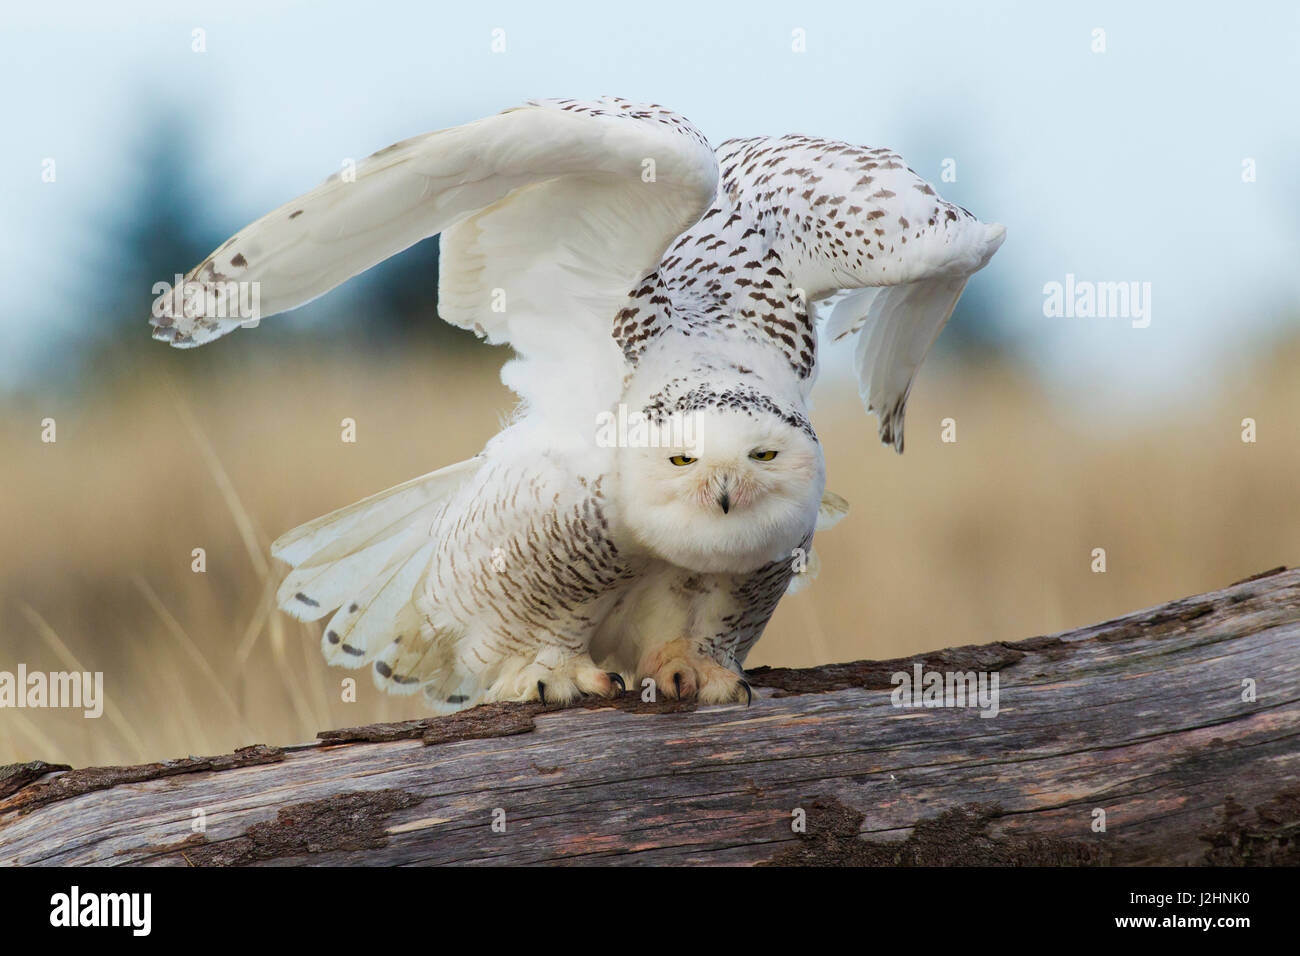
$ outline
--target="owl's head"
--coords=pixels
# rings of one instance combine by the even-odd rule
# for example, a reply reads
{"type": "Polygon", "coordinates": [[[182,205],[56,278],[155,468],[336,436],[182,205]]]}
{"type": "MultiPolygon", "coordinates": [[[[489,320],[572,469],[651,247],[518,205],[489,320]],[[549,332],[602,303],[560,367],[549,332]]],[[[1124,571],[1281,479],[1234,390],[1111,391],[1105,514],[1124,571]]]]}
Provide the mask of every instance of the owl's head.
{"type": "Polygon", "coordinates": [[[803,428],[777,413],[747,409],[707,408],[673,419],[668,441],[618,449],[623,524],[649,552],[678,566],[705,573],[741,573],[789,556],[814,526],[825,482],[824,461],[819,443],[803,428]]]}

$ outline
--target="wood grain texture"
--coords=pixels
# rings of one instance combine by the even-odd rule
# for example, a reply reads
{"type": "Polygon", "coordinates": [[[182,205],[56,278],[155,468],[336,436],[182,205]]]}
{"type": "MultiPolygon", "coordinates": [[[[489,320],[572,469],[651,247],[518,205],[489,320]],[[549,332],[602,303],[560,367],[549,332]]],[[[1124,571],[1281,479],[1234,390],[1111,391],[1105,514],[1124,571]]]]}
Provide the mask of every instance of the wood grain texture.
{"type": "Polygon", "coordinates": [[[489,706],[444,718],[325,732],[316,743],[295,747],[249,747],[230,755],[121,768],[71,770],[29,764],[0,769],[0,864],[280,865],[285,864],[963,864],[1261,864],[1300,863],[1300,570],[1280,571],[1077,631],[1015,642],[955,648],[903,660],[753,671],[756,699],[750,708],[643,702],[633,695],[562,711],[531,704],[489,706]],[[890,676],[919,662],[926,670],[998,672],[1001,712],[987,719],[975,708],[899,708],[892,705],[890,676]],[[807,814],[806,833],[791,830],[796,808],[807,814]],[[206,832],[191,832],[195,810],[203,810],[206,832]],[[1093,830],[1096,810],[1105,811],[1106,832],[1093,830]],[[504,811],[505,833],[492,829],[496,809],[504,811]],[[1242,699],[1246,680],[1253,681],[1257,700],[1242,699]]]}

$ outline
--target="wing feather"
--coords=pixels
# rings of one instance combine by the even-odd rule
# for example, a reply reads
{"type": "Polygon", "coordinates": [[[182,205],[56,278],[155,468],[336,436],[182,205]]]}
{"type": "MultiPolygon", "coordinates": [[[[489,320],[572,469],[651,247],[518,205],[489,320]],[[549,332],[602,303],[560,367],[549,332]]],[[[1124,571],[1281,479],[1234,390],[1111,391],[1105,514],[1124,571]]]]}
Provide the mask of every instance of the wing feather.
{"type": "Polygon", "coordinates": [[[903,423],[905,406],[916,372],[950,316],[967,282],[966,276],[922,280],[882,289],[870,299],[868,308],[843,335],[858,332],[855,359],[860,395],[867,412],[877,414],[880,440],[902,453],[904,445],[903,423]]]}
{"type": "Polygon", "coordinates": [[[675,245],[661,272],[673,300],[724,312],[733,323],[743,323],[784,352],[807,393],[815,378],[815,313],[829,313],[824,330],[833,339],[857,334],[856,362],[860,393],[868,411],[878,415],[881,440],[903,450],[903,410],[916,372],[946,322],[969,277],[986,264],[1004,239],[1004,227],[982,223],[965,209],[945,201],[892,151],[802,136],[729,140],[717,149],[722,178],[716,206],[675,245]]]}
{"type": "Polygon", "coordinates": [[[301,305],[424,238],[444,232],[440,269],[440,314],[451,323],[475,330],[494,343],[510,343],[522,356],[552,367],[539,374],[516,376],[510,383],[534,404],[542,402],[555,365],[586,372],[595,358],[610,366],[606,379],[619,382],[622,361],[610,335],[614,317],[636,282],[655,267],[669,242],[698,219],[716,194],[717,164],[708,142],[685,119],[664,109],[608,98],[598,101],[540,100],[469,124],[408,139],[376,153],[356,166],[355,177],[339,174],[240,231],[188,274],[185,291],[194,293],[189,309],[166,294],[154,302],[155,337],[179,347],[200,346],[245,324],[301,305]],[[258,315],[246,315],[237,310],[241,288],[257,290],[258,315]]]}
{"type": "Polygon", "coordinates": [[[277,591],[277,605],[300,620],[315,621],[344,604],[360,603],[354,595],[365,594],[374,582],[385,582],[395,569],[403,566],[429,539],[428,532],[438,512],[449,498],[484,464],[477,456],[412,480],[304,524],[280,537],[272,546],[273,555],[294,567],[277,591]]]}

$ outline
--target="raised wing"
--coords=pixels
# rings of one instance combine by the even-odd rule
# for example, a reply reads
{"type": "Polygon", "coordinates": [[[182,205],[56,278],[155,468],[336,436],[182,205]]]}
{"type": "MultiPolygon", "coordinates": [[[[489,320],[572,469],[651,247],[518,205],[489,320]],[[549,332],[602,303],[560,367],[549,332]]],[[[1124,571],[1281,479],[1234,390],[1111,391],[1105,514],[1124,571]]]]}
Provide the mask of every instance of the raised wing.
{"type": "MultiPolygon", "coordinates": [[[[718,166],[706,139],[681,117],[661,108],[609,98],[593,102],[562,100],[536,101],[466,125],[423,135],[381,150],[359,164],[354,177],[335,174],[317,188],[271,212],[232,237],[187,276],[191,309],[177,308],[178,296],[162,296],[154,303],[154,336],[180,348],[204,344],[248,322],[302,305],[419,240],[441,232],[440,311],[445,320],[477,331],[494,343],[510,343],[522,356],[562,365],[600,358],[616,378],[621,358],[609,335],[613,318],[634,284],[657,264],[667,244],[700,217],[715,196],[718,166]],[[232,299],[242,283],[257,284],[260,315],[241,315],[232,299]]],[[[529,393],[528,376],[516,374],[513,386],[529,393]]]]}
{"type": "Polygon", "coordinates": [[[856,361],[860,393],[868,411],[878,414],[881,441],[903,450],[903,411],[915,373],[952,312],[969,276],[985,265],[1004,239],[1003,226],[982,224],[967,211],[945,201],[893,152],[802,136],[729,140],[717,150],[723,178],[715,205],[670,250],[660,274],[676,302],[725,309],[739,325],[776,343],[810,388],[816,367],[814,314],[809,304],[836,298],[826,329],[833,339],[857,333],[856,361]]]}
{"type": "Polygon", "coordinates": [[[927,353],[951,315],[969,277],[965,275],[939,276],[894,285],[855,290],[835,305],[825,325],[826,334],[834,341],[856,333],[855,362],[860,396],[868,413],[877,413],[880,440],[902,453],[904,444],[903,425],[905,406],[914,378],[927,353]]]}

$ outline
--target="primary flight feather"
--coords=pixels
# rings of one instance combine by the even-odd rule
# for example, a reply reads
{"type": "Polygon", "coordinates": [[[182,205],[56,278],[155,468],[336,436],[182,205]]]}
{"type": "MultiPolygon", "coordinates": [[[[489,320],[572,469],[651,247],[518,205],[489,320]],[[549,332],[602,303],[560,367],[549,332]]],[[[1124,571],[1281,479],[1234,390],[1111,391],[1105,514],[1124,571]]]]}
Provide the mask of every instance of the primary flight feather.
{"type": "Polygon", "coordinates": [[[154,336],[181,348],[205,344],[248,321],[227,308],[242,282],[258,284],[262,317],[299,306],[425,237],[442,233],[438,308],[444,319],[516,351],[501,374],[522,399],[520,414],[477,455],[324,516],[280,537],[272,552],[293,567],[277,595],[282,609],[304,620],[325,619],[321,650],[333,665],[370,668],[378,685],[397,694],[420,690],[438,712],[501,700],[569,701],[582,694],[612,695],[649,677],[660,693],[715,702],[750,699],[742,665],[783,594],[813,569],[812,534],[842,517],[848,505],[824,488],[824,455],[807,413],[817,370],[817,313],[830,311],[823,331],[834,338],[856,336],[856,366],[863,403],[878,416],[881,440],[902,452],[904,408],[914,376],[972,274],[989,262],[1005,232],[944,201],[892,152],[802,136],[730,140],[714,151],[692,124],[670,110],[607,98],[597,101],[543,100],[391,146],[245,228],[186,276],[193,300],[164,296],[154,304],[154,336]]]}

